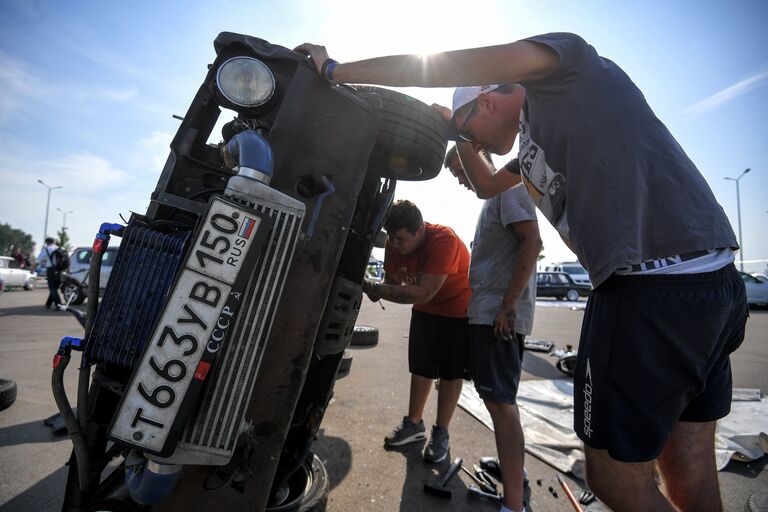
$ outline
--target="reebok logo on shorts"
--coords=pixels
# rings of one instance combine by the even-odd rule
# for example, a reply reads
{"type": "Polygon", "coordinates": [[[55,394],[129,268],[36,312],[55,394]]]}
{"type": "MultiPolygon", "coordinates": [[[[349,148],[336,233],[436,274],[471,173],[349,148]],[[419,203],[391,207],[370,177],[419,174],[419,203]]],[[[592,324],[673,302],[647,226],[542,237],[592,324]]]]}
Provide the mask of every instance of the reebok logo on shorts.
{"type": "Polygon", "coordinates": [[[587,359],[586,368],[584,390],[584,409],[583,432],[589,439],[593,430],[591,425],[592,390],[593,392],[591,370],[589,359],[587,359]]]}

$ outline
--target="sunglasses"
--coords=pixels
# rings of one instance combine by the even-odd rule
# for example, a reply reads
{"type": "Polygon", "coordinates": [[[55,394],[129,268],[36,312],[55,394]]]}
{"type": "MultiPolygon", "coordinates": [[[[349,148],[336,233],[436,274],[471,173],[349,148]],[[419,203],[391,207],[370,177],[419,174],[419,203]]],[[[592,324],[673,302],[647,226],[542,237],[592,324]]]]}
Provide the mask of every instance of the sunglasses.
{"type": "Polygon", "coordinates": [[[457,133],[462,140],[468,142],[474,142],[471,136],[466,133],[466,126],[469,120],[476,114],[478,105],[477,100],[473,100],[472,106],[467,116],[459,128],[457,133]]]}

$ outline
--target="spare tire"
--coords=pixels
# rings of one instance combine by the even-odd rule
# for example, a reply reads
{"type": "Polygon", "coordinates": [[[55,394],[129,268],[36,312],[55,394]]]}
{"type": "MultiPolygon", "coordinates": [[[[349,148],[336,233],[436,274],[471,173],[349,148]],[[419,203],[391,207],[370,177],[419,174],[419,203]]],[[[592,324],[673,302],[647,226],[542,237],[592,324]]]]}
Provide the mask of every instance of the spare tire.
{"type": "Polygon", "coordinates": [[[442,167],[446,149],[445,135],[447,124],[441,115],[434,109],[419,100],[398,92],[378,87],[366,86],[355,86],[358,95],[377,106],[381,121],[376,143],[370,155],[368,172],[373,175],[407,181],[419,181],[432,179],[438,175],[442,167]]]}
{"type": "Polygon", "coordinates": [[[377,328],[375,327],[363,325],[355,325],[350,344],[354,346],[373,346],[378,343],[379,333],[377,328]]]}
{"type": "Polygon", "coordinates": [[[0,411],[5,409],[11,406],[15,401],[17,397],[17,384],[13,381],[5,379],[0,379],[0,411]]]}
{"type": "Polygon", "coordinates": [[[349,351],[345,350],[337,372],[337,377],[342,377],[346,375],[350,370],[352,362],[353,357],[349,351]]]}
{"type": "Polygon", "coordinates": [[[289,478],[284,487],[271,496],[265,512],[321,512],[325,510],[329,491],[329,480],[326,468],[321,460],[311,452],[307,459],[297,471],[289,478]]]}

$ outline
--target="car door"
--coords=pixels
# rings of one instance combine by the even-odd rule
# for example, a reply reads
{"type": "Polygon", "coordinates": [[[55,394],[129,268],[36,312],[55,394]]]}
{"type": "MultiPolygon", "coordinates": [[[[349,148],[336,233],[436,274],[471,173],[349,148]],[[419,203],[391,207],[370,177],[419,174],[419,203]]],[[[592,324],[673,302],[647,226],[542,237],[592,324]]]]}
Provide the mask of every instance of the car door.
{"type": "Polygon", "coordinates": [[[106,286],[111,274],[111,272],[118,250],[117,248],[108,248],[102,259],[100,275],[100,288],[104,288],[106,286]]]}
{"type": "Polygon", "coordinates": [[[18,287],[24,285],[25,277],[25,271],[19,268],[18,262],[14,260],[5,260],[8,267],[8,277],[6,280],[6,286],[13,286],[18,287]]]}

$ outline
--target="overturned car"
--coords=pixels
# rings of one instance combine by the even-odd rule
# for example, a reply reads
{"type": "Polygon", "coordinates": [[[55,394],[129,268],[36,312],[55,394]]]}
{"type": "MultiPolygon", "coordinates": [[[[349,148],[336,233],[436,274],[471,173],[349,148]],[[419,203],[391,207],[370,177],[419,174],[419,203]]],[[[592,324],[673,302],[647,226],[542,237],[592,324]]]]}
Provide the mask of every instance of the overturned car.
{"type": "Polygon", "coordinates": [[[324,467],[311,448],[332,395],[336,373],[354,330],[371,249],[382,226],[399,180],[428,180],[439,173],[445,149],[443,118],[421,102],[384,88],[333,86],[320,78],[303,55],[256,38],[223,32],[215,40],[216,57],[181,123],[145,215],[133,214],[126,225],[103,223],[94,242],[88,281],[88,307],[84,338],[63,338],[54,361],[53,394],[73,442],[63,510],[322,510],[329,487],[324,467]],[[112,236],[123,237],[108,284],[99,303],[99,264],[112,236]],[[74,350],[82,352],[77,397],[67,397],[62,379],[74,350]],[[207,142],[223,109],[237,113],[222,129],[222,143],[207,142]]]}

